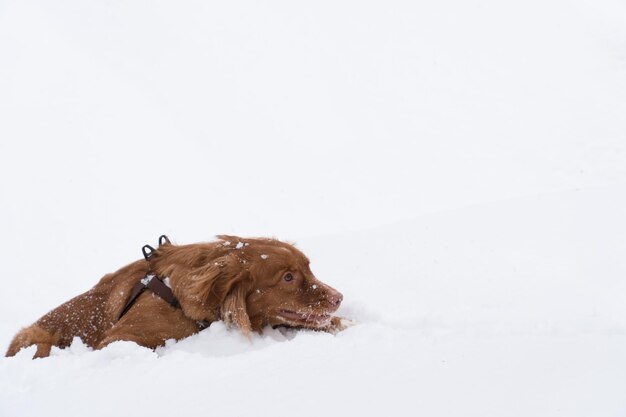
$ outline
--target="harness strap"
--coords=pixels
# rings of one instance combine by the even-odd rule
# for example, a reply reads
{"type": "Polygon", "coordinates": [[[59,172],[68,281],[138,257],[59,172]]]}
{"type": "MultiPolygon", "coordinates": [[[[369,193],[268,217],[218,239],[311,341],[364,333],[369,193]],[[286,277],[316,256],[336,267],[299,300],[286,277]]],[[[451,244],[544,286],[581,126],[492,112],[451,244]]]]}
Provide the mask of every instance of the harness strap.
{"type": "Polygon", "coordinates": [[[179,308],[180,306],[179,302],[175,297],[170,287],[165,284],[162,280],[155,276],[153,278],[149,279],[146,288],[150,289],[154,293],[170,304],[173,308],[179,308]]]}
{"type": "Polygon", "coordinates": [[[181,306],[175,297],[170,287],[169,287],[160,279],[155,275],[149,273],[134,286],[130,296],[124,308],[119,315],[118,320],[125,314],[126,314],[144,290],[148,289],[170,304],[173,308],[178,308],[181,306]]]}
{"type": "MultiPolygon", "coordinates": [[[[180,304],[174,295],[170,287],[166,284],[157,276],[154,273],[148,272],[145,277],[140,280],[133,288],[130,296],[125,306],[118,317],[118,321],[127,313],[140,295],[147,289],[151,290],[155,294],[175,308],[181,308],[180,304]]],[[[156,251],[151,245],[143,245],[142,250],[144,257],[149,264],[156,251]]],[[[161,235],[158,240],[159,246],[172,244],[166,235],[161,235]]],[[[210,322],[202,320],[195,322],[201,331],[210,326],[210,322]]]]}

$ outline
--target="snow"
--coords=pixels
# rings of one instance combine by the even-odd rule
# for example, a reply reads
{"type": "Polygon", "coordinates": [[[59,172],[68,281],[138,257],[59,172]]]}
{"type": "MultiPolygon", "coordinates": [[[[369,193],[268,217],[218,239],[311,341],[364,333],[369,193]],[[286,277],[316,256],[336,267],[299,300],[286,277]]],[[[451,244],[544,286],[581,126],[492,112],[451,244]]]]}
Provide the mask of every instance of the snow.
{"type": "Polygon", "coordinates": [[[148,285],[151,280],[155,278],[155,275],[153,274],[149,274],[140,280],[143,285],[146,286],[148,285]]]}
{"type": "MultiPolygon", "coordinates": [[[[299,245],[312,259],[316,276],[341,290],[346,297],[339,313],[358,322],[337,336],[315,332],[267,330],[249,340],[218,322],[195,336],[153,351],[124,342],[93,353],[78,340],[67,350],[54,349],[52,358],[32,361],[33,347],[13,358],[0,360],[0,401],[5,415],[38,415],[46,411],[101,416],[125,409],[140,415],[164,415],[182,410],[193,415],[205,412],[209,402],[212,413],[238,415],[266,409],[277,415],[318,415],[325,412],[333,414],[376,415],[386,412],[395,415],[451,415],[462,411],[464,415],[618,415],[624,411],[626,320],[624,313],[626,230],[626,186],[545,195],[439,213],[375,229],[300,240],[299,245]],[[136,395],[150,386],[167,391],[168,402],[137,402],[136,395]]],[[[4,320],[2,331],[6,341],[22,319],[4,320]]]]}
{"type": "Polygon", "coordinates": [[[124,341],[93,352],[79,340],[44,360],[31,360],[32,347],[11,358],[0,358],[0,416],[241,415],[613,416],[626,414],[626,303],[626,140],[626,5],[614,0],[498,2],[493,0],[420,2],[322,1],[311,3],[160,1],[150,3],[64,0],[50,4],[36,0],[7,0],[0,7],[0,220],[4,296],[0,308],[0,347],[6,348],[14,333],[52,308],[89,288],[103,275],[141,257],[141,247],[165,232],[175,244],[209,240],[216,234],[277,237],[295,242],[311,260],[316,277],[344,293],[340,314],[356,323],[338,334],[268,329],[250,339],[218,322],[194,336],[152,351],[124,341]]]}

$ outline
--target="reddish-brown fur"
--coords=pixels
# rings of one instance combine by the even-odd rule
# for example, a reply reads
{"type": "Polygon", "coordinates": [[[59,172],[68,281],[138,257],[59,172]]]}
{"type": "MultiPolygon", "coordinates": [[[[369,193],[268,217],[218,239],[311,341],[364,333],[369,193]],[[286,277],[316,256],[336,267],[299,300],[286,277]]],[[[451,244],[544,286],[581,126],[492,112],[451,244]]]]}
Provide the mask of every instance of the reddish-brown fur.
{"type": "Polygon", "coordinates": [[[292,245],[273,239],[246,239],[234,236],[219,236],[216,242],[185,245],[165,244],[159,247],[151,258],[150,265],[144,260],[134,262],[111,274],[106,275],[91,289],[56,308],[16,335],[5,356],[13,356],[22,348],[37,344],[36,357],[48,357],[52,346],[68,347],[74,337],[79,337],[89,346],[99,349],[114,341],[127,340],[151,348],[163,345],[166,340],[185,338],[201,330],[200,322],[223,320],[238,327],[246,334],[255,331],[259,332],[266,326],[285,325],[333,332],[342,329],[341,320],[330,315],[338,308],[342,298],[340,293],[317,280],[309,268],[309,259],[292,245]],[[150,269],[160,277],[169,277],[172,289],[182,308],[175,308],[150,291],[145,291],[121,319],[117,320],[129,297],[133,287],[150,269]]]}

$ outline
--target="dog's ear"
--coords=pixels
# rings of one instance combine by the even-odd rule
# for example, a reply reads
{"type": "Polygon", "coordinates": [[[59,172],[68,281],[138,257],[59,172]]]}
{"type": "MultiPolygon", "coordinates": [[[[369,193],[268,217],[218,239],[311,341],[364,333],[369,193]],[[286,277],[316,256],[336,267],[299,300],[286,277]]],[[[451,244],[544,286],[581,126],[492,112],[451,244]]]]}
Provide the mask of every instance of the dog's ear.
{"type": "Polygon", "coordinates": [[[239,283],[229,292],[224,301],[221,308],[221,315],[223,320],[228,324],[233,325],[241,329],[241,330],[248,338],[251,332],[251,326],[250,319],[247,312],[246,301],[246,285],[243,283],[239,283]]]}
{"type": "MultiPolygon", "coordinates": [[[[240,260],[231,253],[211,261],[206,265],[191,272],[189,283],[185,292],[189,296],[180,300],[184,309],[186,304],[196,310],[204,310],[203,314],[208,313],[209,306],[219,306],[219,316],[228,323],[238,326],[245,334],[249,334],[251,327],[245,303],[249,273],[240,260]]],[[[200,319],[197,314],[193,314],[191,318],[200,319]]],[[[192,313],[190,310],[185,313],[192,313]]]]}

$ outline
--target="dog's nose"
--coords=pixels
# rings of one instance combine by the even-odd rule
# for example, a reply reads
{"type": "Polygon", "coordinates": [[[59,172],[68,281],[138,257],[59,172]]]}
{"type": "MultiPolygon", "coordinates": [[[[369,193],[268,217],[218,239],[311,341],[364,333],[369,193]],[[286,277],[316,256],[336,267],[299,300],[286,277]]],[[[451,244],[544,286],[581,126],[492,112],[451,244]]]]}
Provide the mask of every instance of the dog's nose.
{"type": "Polygon", "coordinates": [[[338,307],[341,303],[343,299],[343,295],[339,292],[335,290],[330,290],[327,297],[328,302],[332,305],[338,307]]]}

